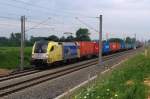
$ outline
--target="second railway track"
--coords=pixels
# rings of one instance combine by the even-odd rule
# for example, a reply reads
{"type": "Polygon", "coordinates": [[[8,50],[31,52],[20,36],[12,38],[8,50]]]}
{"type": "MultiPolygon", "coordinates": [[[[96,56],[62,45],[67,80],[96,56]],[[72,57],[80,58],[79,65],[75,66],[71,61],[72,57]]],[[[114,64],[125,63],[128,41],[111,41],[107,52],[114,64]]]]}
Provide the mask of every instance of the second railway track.
{"type": "MultiPolygon", "coordinates": [[[[11,94],[15,92],[19,91],[32,86],[35,85],[39,84],[46,81],[59,77],[67,74],[81,69],[84,68],[94,65],[96,65],[98,63],[97,59],[93,59],[86,62],[82,62],[82,64],[66,66],[67,67],[62,67],[61,69],[59,68],[53,71],[51,70],[46,71],[43,75],[41,72],[37,73],[34,73],[34,75],[33,77],[33,74],[28,75],[28,78],[27,76],[23,76],[16,78],[8,80],[8,79],[1,82],[0,83],[0,97],[7,96],[5,95],[11,94]],[[35,75],[35,74],[39,74],[37,75],[35,75]]],[[[129,51],[121,52],[116,54],[104,57],[103,60],[104,61],[110,60],[114,58],[115,57],[120,57],[126,53],[130,53],[134,51],[131,50],[129,51]]]]}
{"type": "Polygon", "coordinates": [[[2,77],[0,77],[0,82],[3,81],[15,78],[28,75],[36,73],[41,72],[40,70],[30,69],[31,70],[27,70],[22,72],[13,73],[2,77]]]}
{"type": "MultiPolygon", "coordinates": [[[[24,76],[36,73],[43,72],[43,70],[29,69],[28,70],[20,71],[15,73],[11,73],[8,75],[0,77],[0,82],[3,81],[12,79],[24,76]]],[[[109,59],[112,55],[113,57],[121,54],[125,52],[121,52],[119,53],[118,53],[106,56],[103,56],[103,60],[108,58],[109,59]]],[[[87,61],[83,61],[81,62],[85,62],[87,61]]],[[[68,64],[71,65],[73,64],[68,64]]],[[[92,59],[91,58],[91,60],[92,60],[92,59]]]]}

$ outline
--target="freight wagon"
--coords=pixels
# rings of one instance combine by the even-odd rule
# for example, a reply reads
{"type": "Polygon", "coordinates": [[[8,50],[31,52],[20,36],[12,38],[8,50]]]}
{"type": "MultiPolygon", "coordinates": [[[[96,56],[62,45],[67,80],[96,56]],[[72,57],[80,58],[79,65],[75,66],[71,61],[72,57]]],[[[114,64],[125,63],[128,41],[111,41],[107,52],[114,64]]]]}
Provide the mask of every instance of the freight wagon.
{"type": "Polygon", "coordinates": [[[126,50],[133,49],[135,45],[130,43],[126,43],[126,50]]]}
{"type": "Polygon", "coordinates": [[[121,41],[120,43],[121,47],[121,51],[126,49],[126,45],[124,41],[121,41]]]}
{"type": "Polygon", "coordinates": [[[78,43],[72,42],[63,42],[62,44],[61,42],[63,56],[63,58],[64,62],[65,60],[69,60],[75,58],[79,58],[79,48],[78,43]]]}
{"type": "Polygon", "coordinates": [[[121,44],[118,42],[109,42],[110,50],[110,52],[116,52],[121,50],[121,44]]]}
{"type": "Polygon", "coordinates": [[[103,41],[102,46],[102,52],[104,55],[109,54],[110,50],[109,42],[107,41],[103,41]]]}
{"type": "Polygon", "coordinates": [[[89,57],[87,58],[94,56],[98,54],[98,44],[95,42],[78,42],[79,44],[79,51],[80,57],[89,57]]]}

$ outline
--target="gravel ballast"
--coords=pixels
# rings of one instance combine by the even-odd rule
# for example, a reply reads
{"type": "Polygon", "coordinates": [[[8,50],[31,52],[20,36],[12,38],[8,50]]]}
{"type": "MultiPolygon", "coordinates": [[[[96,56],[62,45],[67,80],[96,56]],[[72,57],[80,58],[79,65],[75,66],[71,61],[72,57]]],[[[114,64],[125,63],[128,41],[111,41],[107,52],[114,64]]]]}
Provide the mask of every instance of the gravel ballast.
{"type": "MultiPolygon", "coordinates": [[[[106,66],[111,66],[115,64],[116,64],[122,60],[126,58],[126,57],[123,58],[117,57],[109,61],[106,61],[103,65],[103,66],[98,66],[96,65],[88,67],[78,71],[74,72],[68,74],[52,80],[48,81],[45,82],[23,90],[9,95],[1,98],[4,99],[52,99],[61,94],[76,86],[81,83],[89,79],[89,76],[92,77],[96,75],[96,73],[106,70],[104,68],[104,64],[106,66]]],[[[124,54],[122,57],[125,56],[124,54]]]]}

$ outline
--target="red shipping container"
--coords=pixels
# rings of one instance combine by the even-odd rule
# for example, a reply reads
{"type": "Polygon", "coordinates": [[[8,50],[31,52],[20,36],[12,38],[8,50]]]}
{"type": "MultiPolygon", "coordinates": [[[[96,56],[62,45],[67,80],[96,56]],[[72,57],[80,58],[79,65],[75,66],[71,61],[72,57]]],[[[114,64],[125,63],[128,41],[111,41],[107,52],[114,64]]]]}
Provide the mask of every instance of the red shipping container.
{"type": "Polygon", "coordinates": [[[116,43],[117,47],[118,52],[120,49],[121,51],[121,43],[117,42],[119,43],[116,43]]]}
{"type": "Polygon", "coordinates": [[[111,52],[115,52],[120,50],[121,48],[121,44],[117,42],[110,42],[110,48],[111,52]]]}
{"type": "Polygon", "coordinates": [[[99,53],[99,43],[95,42],[94,43],[94,55],[98,55],[99,53]]]}
{"type": "Polygon", "coordinates": [[[95,42],[77,42],[79,43],[80,53],[80,57],[88,56],[93,55],[95,55],[93,54],[97,51],[93,49],[97,48],[96,47],[95,42]]]}

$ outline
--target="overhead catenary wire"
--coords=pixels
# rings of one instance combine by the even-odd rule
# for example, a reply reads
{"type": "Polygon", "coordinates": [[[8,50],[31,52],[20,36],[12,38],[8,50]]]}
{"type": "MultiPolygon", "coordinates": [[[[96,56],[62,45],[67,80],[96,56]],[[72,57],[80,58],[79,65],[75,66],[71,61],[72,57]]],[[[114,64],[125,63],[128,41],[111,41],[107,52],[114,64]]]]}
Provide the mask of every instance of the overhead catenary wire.
{"type": "Polygon", "coordinates": [[[18,20],[18,18],[16,18],[5,16],[1,16],[0,14],[0,18],[5,19],[14,20],[18,20]]]}
{"type": "Polygon", "coordinates": [[[29,11],[29,9],[22,7],[10,4],[11,3],[1,2],[0,3],[7,6],[11,6],[12,7],[21,9],[29,11]]]}
{"type": "MultiPolygon", "coordinates": [[[[35,7],[39,9],[45,9],[41,12],[47,13],[45,14],[50,14],[55,16],[58,15],[56,16],[62,15],[60,13],[50,12],[49,8],[46,8],[42,6],[32,4],[32,3],[22,1],[14,0],[10,0],[13,1],[18,2],[24,4],[28,6],[35,7]]],[[[30,10],[34,10],[32,9],[30,9],[30,10]]],[[[28,10],[29,12],[29,8],[28,10]]],[[[39,11],[39,10],[38,9],[38,11],[39,11]]]]}
{"type": "MultiPolygon", "coordinates": [[[[51,25],[47,25],[47,26],[49,26],[49,27],[41,27],[41,25],[45,24],[48,20],[42,21],[42,22],[36,22],[36,21],[33,21],[33,23],[38,23],[38,25],[34,26],[32,28],[30,28],[30,30],[37,30],[37,29],[46,29],[46,30],[52,30],[53,32],[59,32],[59,33],[63,33],[66,32],[66,31],[64,31],[64,27],[63,30],[59,30],[58,28],[56,29],[57,26],[51,26],[51,25]],[[43,23],[41,24],[41,23],[43,23]],[[40,26],[40,27],[39,27],[40,26]]],[[[48,18],[51,19],[51,18],[48,18]]],[[[32,23],[32,20],[31,23],[32,23]]],[[[57,20],[58,21],[58,20],[57,20]]],[[[53,25],[54,25],[54,24],[53,25]]],[[[46,25],[45,25],[46,26],[46,25]]],[[[67,31],[68,31],[68,30],[67,31]]]]}
{"type": "Polygon", "coordinates": [[[49,18],[41,22],[30,28],[24,31],[27,32],[33,29],[38,27],[39,26],[43,24],[45,24],[45,22],[47,22],[50,18],[51,20],[50,16],[49,18]]]}
{"type": "MultiPolygon", "coordinates": [[[[1,4],[12,7],[22,9],[26,11],[29,11],[34,9],[30,9],[23,7],[18,6],[4,2],[0,2],[1,4]]],[[[53,13],[51,13],[48,11],[43,10],[43,11],[40,12],[47,12],[47,14],[51,14],[53,13]]],[[[27,16],[30,17],[32,16],[27,16]]],[[[53,14],[53,15],[54,15],[55,14],[53,14]]]]}
{"type": "Polygon", "coordinates": [[[36,28],[31,28],[34,29],[53,29],[53,27],[38,27],[36,28]]]}
{"type": "Polygon", "coordinates": [[[79,22],[83,24],[87,27],[93,30],[94,30],[94,31],[99,33],[100,32],[88,24],[84,22],[77,17],[74,18],[79,21],[79,22]]]}
{"type": "Polygon", "coordinates": [[[10,12],[5,12],[7,11],[3,12],[0,12],[6,14],[7,16],[11,16],[9,15],[14,16],[21,16],[22,14],[21,13],[19,14],[14,13],[10,12]]]}
{"type": "MultiPolygon", "coordinates": [[[[28,21],[29,24],[40,24],[42,22],[32,21],[28,21]]],[[[45,22],[45,23],[42,24],[42,26],[51,26],[45,22]]]]}
{"type": "MultiPolygon", "coordinates": [[[[32,27],[27,29],[26,32],[31,31],[29,30],[35,29],[41,25],[48,26],[50,26],[45,24],[47,21],[48,20],[45,21],[39,22],[38,21],[36,25],[32,27]]],[[[81,21],[79,22],[85,25],[89,28],[97,32],[97,30],[93,28],[93,27],[89,25],[85,22],[84,22],[81,20],[79,20],[85,16],[83,14],[83,16],[79,14],[77,15],[78,17],[78,21],[81,21]]],[[[23,2],[28,4],[29,5],[30,4],[33,8],[35,6],[41,9],[41,8],[44,9],[46,9],[44,11],[47,9],[48,11],[46,12],[50,13],[48,8],[37,5],[35,5],[31,3],[17,0],[11,0],[14,1],[23,2]]],[[[2,18],[0,15],[0,18],[12,19],[12,20],[15,18],[7,17],[3,16],[2,18]]],[[[62,16],[63,18],[63,14],[59,13],[54,13],[60,15],[61,18],[62,16]]],[[[65,12],[69,14],[73,13],[75,12],[67,12],[67,11],[65,12]]],[[[96,17],[91,17],[87,16],[86,18],[94,18],[96,17]]],[[[63,26],[67,23],[64,22],[60,23],[64,25],[63,26]]],[[[74,18],[74,17],[72,14],[71,16],[67,16],[73,18],[74,18]]],[[[24,7],[21,7],[21,9],[24,9],[24,7]]],[[[25,10],[31,10],[29,8],[25,10]]],[[[19,19],[20,21],[20,18],[17,18],[17,21],[19,19]]],[[[11,4],[9,5],[8,3],[8,6],[11,6],[11,4]]],[[[17,5],[16,8],[19,8],[17,5]]],[[[60,17],[59,16],[55,16],[58,17],[60,17]]],[[[58,22],[57,23],[58,25],[58,22]]]]}
{"type": "MultiPolygon", "coordinates": [[[[52,19],[50,17],[47,19],[41,22],[31,22],[31,21],[27,21],[32,23],[38,23],[32,27],[27,29],[26,32],[30,31],[30,30],[33,30],[33,29],[39,29],[39,27],[40,25],[49,26],[49,27],[40,27],[41,29],[52,29],[52,27],[50,27],[50,25],[46,25],[45,23],[50,19],[52,19]]],[[[6,16],[0,16],[0,18],[6,18],[6,19],[11,19],[14,20],[14,18],[11,17],[6,17],[6,16]]],[[[87,27],[89,27],[89,25],[87,26],[87,24],[86,25],[87,27]]],[[[94,28],[92,28],[93,29],[95,30],[94,28]]],[[[57,31],[58,32],[56,29],[55,31],[57,31]]],[[[81,22],[81,19],[80,22],[81,22]]],[[[84,23],[85,26],[85,23],[84,23]]],[[[63,23],[65,23],[63,22],[63,23]]],[[[19,21],[18,21],[19,22],[19,21]]],[[[82,22],[83,23],[83,22],[82,22]]],[[[90,28],[91,28],[91,27],[90,28]]],[[[59,32],[60,32],[60,31],[59,32]]]]}
{"type": "MultiPolygon", "coordinates": [[[[76,14],[74,12],[70,12],[64,11],[66,13],[71,15],[64,15],[64,12],[63,14],[54,12],[51,13],[49,9],[50,8],[48,8],[38,5],[33,4],[28,2],[16,0],[10,0],[13,1],[20,2],[20,3],[32,6],[33,7],[35,7],[41,9],[41,8],[46,10],[41,11],[43,12],[46,12],[48,14],[52,14],[50,15],[57,17],[55,16],[60,17],[58,16],[63,17],[69,17],[73,18],[76,17],[71,14],[76,14]]],[[[36,9],[31,9],[24,7],[20,6],[22,7],[14,5],[7,3],[2,2],[3,4],[9,6],[17,8],[26,10],[27,11],[35,10],[36,9]]],[[[80,19],[82,17],[90,18],[94,18],[96,17],[87,16],[83,15],[77,14],[78,18],[79,16],[80,15],[80,19]]],[[[9,13],[7,14],[14,15],[18,16],[18,15],[13,13],[9,13]]],[[[26,15],[26,16],[31,18],[33,16],[26,15]]],[[[21,15],[20,13],[19,17],[21,15]]]]}
{"type": "MultiPolygon", "coordinates": [[[[61,13],[56,13],[51,11],[52,13],[50,13],[50,9],[46,7],[44,7],[39,5],[36,5],[32,3],[26,2],[25,1],[19,1],[19,0],[11,0],[11,1],[15,1],[15,2],[21,3],[21,4],[24,4],[28,6],[35,7],[39,9],[43,9],[45,12],[49,13],[49,14],[60,15],[62,16],[62,14],[61,13]],[[45,11],[46,9],[47,11],[45,11]]],[[[72,15],[75,14],[79,15],[80,17],[84,17],[85,18],[86,17],[86,18],[96,18],[92,16],[88,16],[80,13],[76,13],[77,12],[67,11],[65,10],[65,11],[64,10],[61,10],[63,12],[63,14],[65,13],[65,14],[67,14],[67,17],[68,15],[71,15],[70,17],[72,16],[73,17],[76,17],[72,15]]],[[[65,16],[66,16],[66,15],[65,16]]]]}
{"type": "MultiPolygon", "coordinates": [[[[14,26],[12,27],[21,26],[19,24],[15,24],[15,26],[12,22],[11,24],[9,23],[0,23],[0,26],[6,26],[4,25],[9,26],[14,26]]],[[[8,26],[7,28],[9,28],[8,26]]]]}

